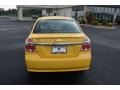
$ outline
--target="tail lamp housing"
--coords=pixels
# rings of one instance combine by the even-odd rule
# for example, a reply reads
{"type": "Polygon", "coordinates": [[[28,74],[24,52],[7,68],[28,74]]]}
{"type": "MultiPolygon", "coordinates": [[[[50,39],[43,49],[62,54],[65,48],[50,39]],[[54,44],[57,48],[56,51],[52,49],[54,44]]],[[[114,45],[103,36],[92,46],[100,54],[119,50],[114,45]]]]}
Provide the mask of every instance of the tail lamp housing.
{"type": "Polygon", "coordinates": [[[36,50],[33,40],[31,38],[27,38],[25,44],[25,49],[30,52],[35,52],[36,50]]]}
{"type": "Polygon", "coordinates": [[[84,51],[86,51],[90,49],[91,48],[91,44],[90,39],[86,36],[83,43],[81,50],[84,51]]]}

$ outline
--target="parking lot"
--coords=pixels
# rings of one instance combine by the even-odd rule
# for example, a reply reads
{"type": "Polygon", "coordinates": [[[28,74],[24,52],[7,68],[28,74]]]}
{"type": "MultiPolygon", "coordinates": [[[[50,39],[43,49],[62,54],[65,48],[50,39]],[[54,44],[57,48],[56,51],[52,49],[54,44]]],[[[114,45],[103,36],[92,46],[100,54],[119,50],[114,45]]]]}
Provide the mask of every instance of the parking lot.
{"type": "Polygon", "coordinates": [[[32,21],[26,21],[8,20],[0,20],[0,84],[63,84],[61,85],[68,84],[116,84],[120,84],[120,26],[116,26],[116,28],[115,29],[111,29],[97,28],[89,26],[82,26],[84,32],[90,37],[92,44],[92,61],[90,70],[83,73],[81,72],[72,72],[52,73],[35,73],[29,74],[26,70],[25,62],[24,57],[24,43],[26,38],[29,34],[31,30],[31,26],[32,26],[34,22],[32,21]]]}

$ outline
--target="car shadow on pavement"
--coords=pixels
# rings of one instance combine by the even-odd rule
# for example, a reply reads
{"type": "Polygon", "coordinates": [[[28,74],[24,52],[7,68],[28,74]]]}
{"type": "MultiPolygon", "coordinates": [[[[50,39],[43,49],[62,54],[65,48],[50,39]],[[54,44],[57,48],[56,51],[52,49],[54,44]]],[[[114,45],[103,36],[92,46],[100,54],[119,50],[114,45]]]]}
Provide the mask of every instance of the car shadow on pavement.
{"type": "Polygon", "coordinates": [[[45,73],[47,72],[43,73],[34,73],[28,72],[29,82],[29,84],[33,84],[34,86],[34,84],[39,85],[69,85],[80,84],[84,84],[85,75],[85,71],[76,71],[72,72],[54,72],[50,73],[52,72],[48,73],[49,72],[45,73]]]}

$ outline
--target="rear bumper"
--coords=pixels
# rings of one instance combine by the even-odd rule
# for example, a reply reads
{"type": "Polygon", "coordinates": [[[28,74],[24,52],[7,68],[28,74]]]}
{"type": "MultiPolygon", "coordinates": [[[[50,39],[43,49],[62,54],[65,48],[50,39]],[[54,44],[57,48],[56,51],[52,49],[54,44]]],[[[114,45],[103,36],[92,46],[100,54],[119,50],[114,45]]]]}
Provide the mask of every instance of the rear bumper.
{"type": "Polygon", "coordinates": [[[89,68],[88,66],[87,68],[75,69],[59,69],[55,70],[51,69],[52,70],[44,69],[38,69],[40,70],[34,69],[28,69],[29,72],[63,72],[76,71],[88,70],[89,68]]]}
{"type": "Polygon", "coordinates": [[[90,66],[91,60],[91,53],[89,53],[83,54],[77,57],[65,58],[40,58],[38,54],[32,53],[26,53],[25,55],[25,59],[27,67],[27,70],[33,72],[56,72],[71,71],[75,71],[84,70],[88,70],[90,66]]]}

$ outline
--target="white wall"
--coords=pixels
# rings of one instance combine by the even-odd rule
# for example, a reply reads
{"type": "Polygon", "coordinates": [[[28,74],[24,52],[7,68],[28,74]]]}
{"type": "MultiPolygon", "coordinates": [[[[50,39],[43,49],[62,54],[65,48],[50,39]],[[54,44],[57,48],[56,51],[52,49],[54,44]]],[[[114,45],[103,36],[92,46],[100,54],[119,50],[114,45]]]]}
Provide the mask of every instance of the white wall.
{"type": "MultiPolygon", "coordinates": [[[[67,7],[65,8],[54,9],[53,7],[52,12],[51,11],[49,15],[53,16],[56,12],[56,15],[61,16],[66,16],[71,17],[72,15],[72,7],[67,7]]],[[[42,15],[48,16],[47,10],[45,9],[42,10],[42,15]]]]}
{"type": "Polygon", "coordinates": [[[63,8],[58,10],[60,16],[66,16],[71,17],[72,15],[72,7],[66,7],[68,8],[63,8]]]}
{"type": "Polygon", "coordinates": [[[23,12],[21,7],[19,7],[18,10],[18,20],[23,20],[23,12]]]}
{"type": "Polygon", "coordinates": [[[46,14],[46,9],[42,9],[42,15],[46,15],[47,13],[46,14]]]}

